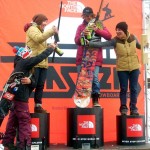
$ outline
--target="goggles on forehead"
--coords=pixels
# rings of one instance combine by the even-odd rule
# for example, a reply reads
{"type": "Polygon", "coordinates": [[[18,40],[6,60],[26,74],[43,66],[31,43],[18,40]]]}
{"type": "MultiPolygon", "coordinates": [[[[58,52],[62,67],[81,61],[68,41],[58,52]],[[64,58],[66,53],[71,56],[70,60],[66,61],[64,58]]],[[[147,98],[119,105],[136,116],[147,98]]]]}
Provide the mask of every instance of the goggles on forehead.
{"type": "Polygon", "coordinates": [[[15,47],[16,55],[22,57],[24,59],[25,59],[31,55],[32,51],[29,47],[25,46],[27,47],[21,47],[15,46],[14,49],[15,47]]]}

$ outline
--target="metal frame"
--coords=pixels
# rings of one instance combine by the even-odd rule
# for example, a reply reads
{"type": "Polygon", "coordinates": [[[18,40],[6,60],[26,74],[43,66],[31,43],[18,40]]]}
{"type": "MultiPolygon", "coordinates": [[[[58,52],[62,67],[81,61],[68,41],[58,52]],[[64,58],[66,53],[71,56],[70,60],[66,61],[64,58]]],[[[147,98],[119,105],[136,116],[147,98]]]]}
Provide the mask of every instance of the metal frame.
{"type": "MultiPolygon", "coordinates": [[[[150,78],[150,62],[149,60],[146,62],[148,63],[144,64],[144,72],[145,76],[144,81],[144,87],[145,93],[144,97],[145,103],[145,128],[146,142],[149,143],[150,143],[150,89],[148,87],[148,78],[150,78]]],[[[142,7],[143,21],[142,28],[143,26],[142,30],[143,28],[143,34],[147,34],[148,38],[149,38],[148,42],[150,45],[149,41],[150,43],[150,34],[149,36],[148,31],[150,31],[150,0],[143,0],[142,3],[142,7]]],[[[150,47],[144,47],[143,50],[145,52],[149,55],[150,55],[150,47]]],[[[150,58],[149,58],[147,59],[150,59],[150,58]]]]}

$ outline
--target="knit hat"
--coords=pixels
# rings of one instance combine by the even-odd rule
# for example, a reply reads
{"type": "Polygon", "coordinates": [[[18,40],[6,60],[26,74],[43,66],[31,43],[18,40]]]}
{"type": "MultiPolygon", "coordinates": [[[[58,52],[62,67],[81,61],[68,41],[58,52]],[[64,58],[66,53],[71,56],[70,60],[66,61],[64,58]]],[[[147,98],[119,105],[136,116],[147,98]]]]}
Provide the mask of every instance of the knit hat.
{"type": "Polygon", "coordinates": [[[14,46],[13,48],[13,52],[17,54],[15,55],[22,57],[24,59],[25,59],[31,55],[32,51],[32,50],[27,47],[28,46],[24,47],[14,46]]]}
{"type": "Polygon", "coordinates": [[[93,12],[92,8],[88,7],[85,7],[83,10],[82,15],[88,15],[93,14],[93,12]]]}
{"type": "Polygon", "coordinates": [[[43,22],[49,19],[44,15],[42,14],[36,14],[32,19],[32,21],[36,23],[37,25],[41,25],[42,23],[43,22]]]}
{"type": "Polygon", "coordinates": [[[127,36],[128,24],[127,26],[126,22],[121,22],[116,25],[116,29],[118,28],[121,29],[127,36]]]}

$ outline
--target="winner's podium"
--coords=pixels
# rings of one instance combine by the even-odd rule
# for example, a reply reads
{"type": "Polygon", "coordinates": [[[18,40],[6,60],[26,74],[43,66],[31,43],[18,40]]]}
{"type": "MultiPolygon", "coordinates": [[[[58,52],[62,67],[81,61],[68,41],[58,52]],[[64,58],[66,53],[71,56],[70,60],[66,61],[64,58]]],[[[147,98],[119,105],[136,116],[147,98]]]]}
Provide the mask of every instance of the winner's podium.
{"type": "Polygon", "coordinates": [[[31,141],[32,143],[31,148],[34,149],[43,150],[49,146],[49,132],[50,128],[49,130],[50,118],[50,114],[48,113],[32,113],[30,114],[31,116],[31,130],[32,128],[31,137],[31,141]]]}
{"type": "Polygon", "coordinates": [[[75,148],[81,148],[87,146],[93,148],[97,148],[104,145],[103,126],[103,108],[97,107],[93,107],[95,108],[68,108],[67,111],[67,146],[75,148]]]}
{"type": "Polygon", "coordinates": [[[117,144],[122,145],[141,145],[145,144],[145,120],[144,116],[140,115],[141,116],[130,116],[122,115],[118,116],[120,115],[116,116],[116,120],[117,136],[117,144]]]}

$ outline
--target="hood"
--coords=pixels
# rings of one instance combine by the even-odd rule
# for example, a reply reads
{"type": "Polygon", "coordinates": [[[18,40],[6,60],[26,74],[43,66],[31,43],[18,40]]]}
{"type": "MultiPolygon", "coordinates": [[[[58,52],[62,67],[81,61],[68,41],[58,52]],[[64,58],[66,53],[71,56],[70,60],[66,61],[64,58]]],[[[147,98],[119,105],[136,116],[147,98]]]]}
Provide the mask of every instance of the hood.
{"type": "Polygon", "coordinates": [[[14,68],[15,68],[18,62],[24,58],[21,57],[16,55],[14,59],[14,68]]]}

